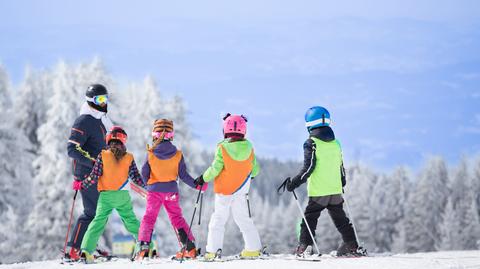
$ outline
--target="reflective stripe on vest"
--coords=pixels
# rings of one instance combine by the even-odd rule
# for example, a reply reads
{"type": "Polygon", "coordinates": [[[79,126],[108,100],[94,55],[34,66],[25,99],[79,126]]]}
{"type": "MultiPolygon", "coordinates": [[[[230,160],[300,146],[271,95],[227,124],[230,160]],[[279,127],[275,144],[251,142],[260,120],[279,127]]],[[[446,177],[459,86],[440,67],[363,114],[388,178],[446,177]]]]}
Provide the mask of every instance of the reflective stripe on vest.
{"type": "Polygon", "coordinates": [[[103,150],[101,153],[103,165],[103,173],[100,177],[98,183],[98,191],[104,191],[119,190],[123,188],[128,181],[129,173],[129,169],[131,165],[134,158],[132,154],[128,153],[119,160],[116,159],[113,153],[109,150],[103,150]]]}
{"type": "Polygon", "coordinates": [[[156,157],[152,151],[148,151],[148,162],[150,166],[150,177],[147,183],[149,185],[154,184],[160,182],[167,182],[176,181],[178,176],[178,167],[182,157],[182,151],[177,151],[175,155],[169,159],[162,160],[156,157]]]}
{"type": "Polygon", "coordinates": [[[221,145],[222,156],[224,163],[224,167],[220,174],[215,178],[214,185],[214,192],[219,194],[230,195],[236,192],[245,182],[248,178],[253,168],[254,152],[252,148],[250,155],[246,160],[240,161],[235,160],[231,158],[226,149],[221,145]]]}
{"type": "Polygon", "coordinates": [[[315,197],[338,194],[342,194],[341,171],[342,157],[341,148],[339,142],[335,140],[328,142],[323,141],[314,137],[310,137],[315,143],[315,153],[316,161],[314,170],[307,181],[307,189],[309,197],[315,197]]]}

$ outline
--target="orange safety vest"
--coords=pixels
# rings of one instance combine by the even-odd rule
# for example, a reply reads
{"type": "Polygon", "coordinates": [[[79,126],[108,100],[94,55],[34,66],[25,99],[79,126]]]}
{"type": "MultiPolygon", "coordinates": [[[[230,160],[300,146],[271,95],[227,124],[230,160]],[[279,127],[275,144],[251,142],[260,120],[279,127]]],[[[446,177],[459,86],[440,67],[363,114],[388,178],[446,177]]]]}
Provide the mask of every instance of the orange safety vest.
{"type": "Polygon", "coordinates": [[[219,194],[230,195],[236,192],[245,182],[247,178],[250,174],[253,168],[254,153],[253,148],[250,155],[246,160],[240,161],[235,160],[231,158],[225,148],[221,145],[221,149],[224,162],[224,167],[220,174],[215,178],[214,185],[214,192],[219,194]]]}
{"type": "Polygon", "coordinates": [[[177,151],[175,155],[169,159],[163,160],[156,157],[152,151],[148,151],[148,162],[151,168],[150,177],[147,183],[149,185],[160,182],[167,182],[176,181],[178,176],[178,167],[182,157],[182,151],[177,151]]]}
{"type": "Polygon", "coordinates": [[[129,169],[132,163],[133,159],[133,155],[127,152],[125,156],[121,159],[117,160],[114,155],[110,150],[102,150],[101,154],[103,165],[103,173],[100,177],[98,183],[98,191],[103,191],[120,190],[128,181],[129,173],[129,169]]]}

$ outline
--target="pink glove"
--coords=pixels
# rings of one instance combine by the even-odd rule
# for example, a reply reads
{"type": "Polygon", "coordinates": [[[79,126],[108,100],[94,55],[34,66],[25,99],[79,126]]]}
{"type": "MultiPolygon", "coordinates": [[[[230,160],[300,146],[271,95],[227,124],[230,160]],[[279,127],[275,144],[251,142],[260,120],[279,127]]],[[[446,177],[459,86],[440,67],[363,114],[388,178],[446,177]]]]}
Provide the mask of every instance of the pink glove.
{"type": "Polygon", "coordinates": [[[200,190],[203,192],[205,192],[206,191],[208,187],[208,183],[206,182],[202,185],[197,185],[196,188],[198,190],[202,189],[200,190]]]}
{"type": "Polygon", "coordinates": [[[82,181],[74,180],[72,185],[72,189],[77,191],[82,189],[82,181]]]}

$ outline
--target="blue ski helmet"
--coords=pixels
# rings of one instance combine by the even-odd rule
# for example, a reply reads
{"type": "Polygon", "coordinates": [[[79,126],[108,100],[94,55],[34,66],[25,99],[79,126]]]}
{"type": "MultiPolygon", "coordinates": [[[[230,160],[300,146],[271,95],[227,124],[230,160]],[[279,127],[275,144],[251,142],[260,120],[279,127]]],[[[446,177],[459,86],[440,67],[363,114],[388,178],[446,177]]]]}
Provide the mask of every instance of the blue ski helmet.
{"type": "Polygon", "coordinates": [[[329,126],[331,121],[330,114],[326,108],[319,106],[315,106],[308,109],[305,115],[306,126],[308,130],[310,130],[317,127],[328,126],[329,126]]]}

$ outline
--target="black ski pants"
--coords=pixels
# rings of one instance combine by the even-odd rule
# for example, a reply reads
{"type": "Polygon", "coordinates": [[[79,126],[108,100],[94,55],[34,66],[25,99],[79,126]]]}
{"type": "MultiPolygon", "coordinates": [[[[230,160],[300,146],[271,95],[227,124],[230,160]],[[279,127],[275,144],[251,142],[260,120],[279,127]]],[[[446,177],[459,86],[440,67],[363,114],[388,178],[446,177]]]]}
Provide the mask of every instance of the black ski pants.
{"type": "MultiPolygon", "coordinates": [[[[305,212],[305,217],[314,237],[318,219],[322,211],[326,208],[337,229],[340,233],[344,242],[356,241],[355,232],[343,208],[343,197],[339,194],[337,195],[333,195],[318,197],[310,197],[305,212]]],[[[301,244],[312,245],[313,242],[304,220],[302,220],[299,241],[301,244]]]]}
{"type": "Polygon", "coordinates": [[[88,189],[80,191],[84,208],[83,213],[77,220],[75,227],[72,231],[70,238],[69,246],[79,249],[81,245],[83,238],[88,226],[95,216],[97,204],[99,196],[99,193],[97,189],[97,184],[96,184],[89,187],[88,189]]]}

